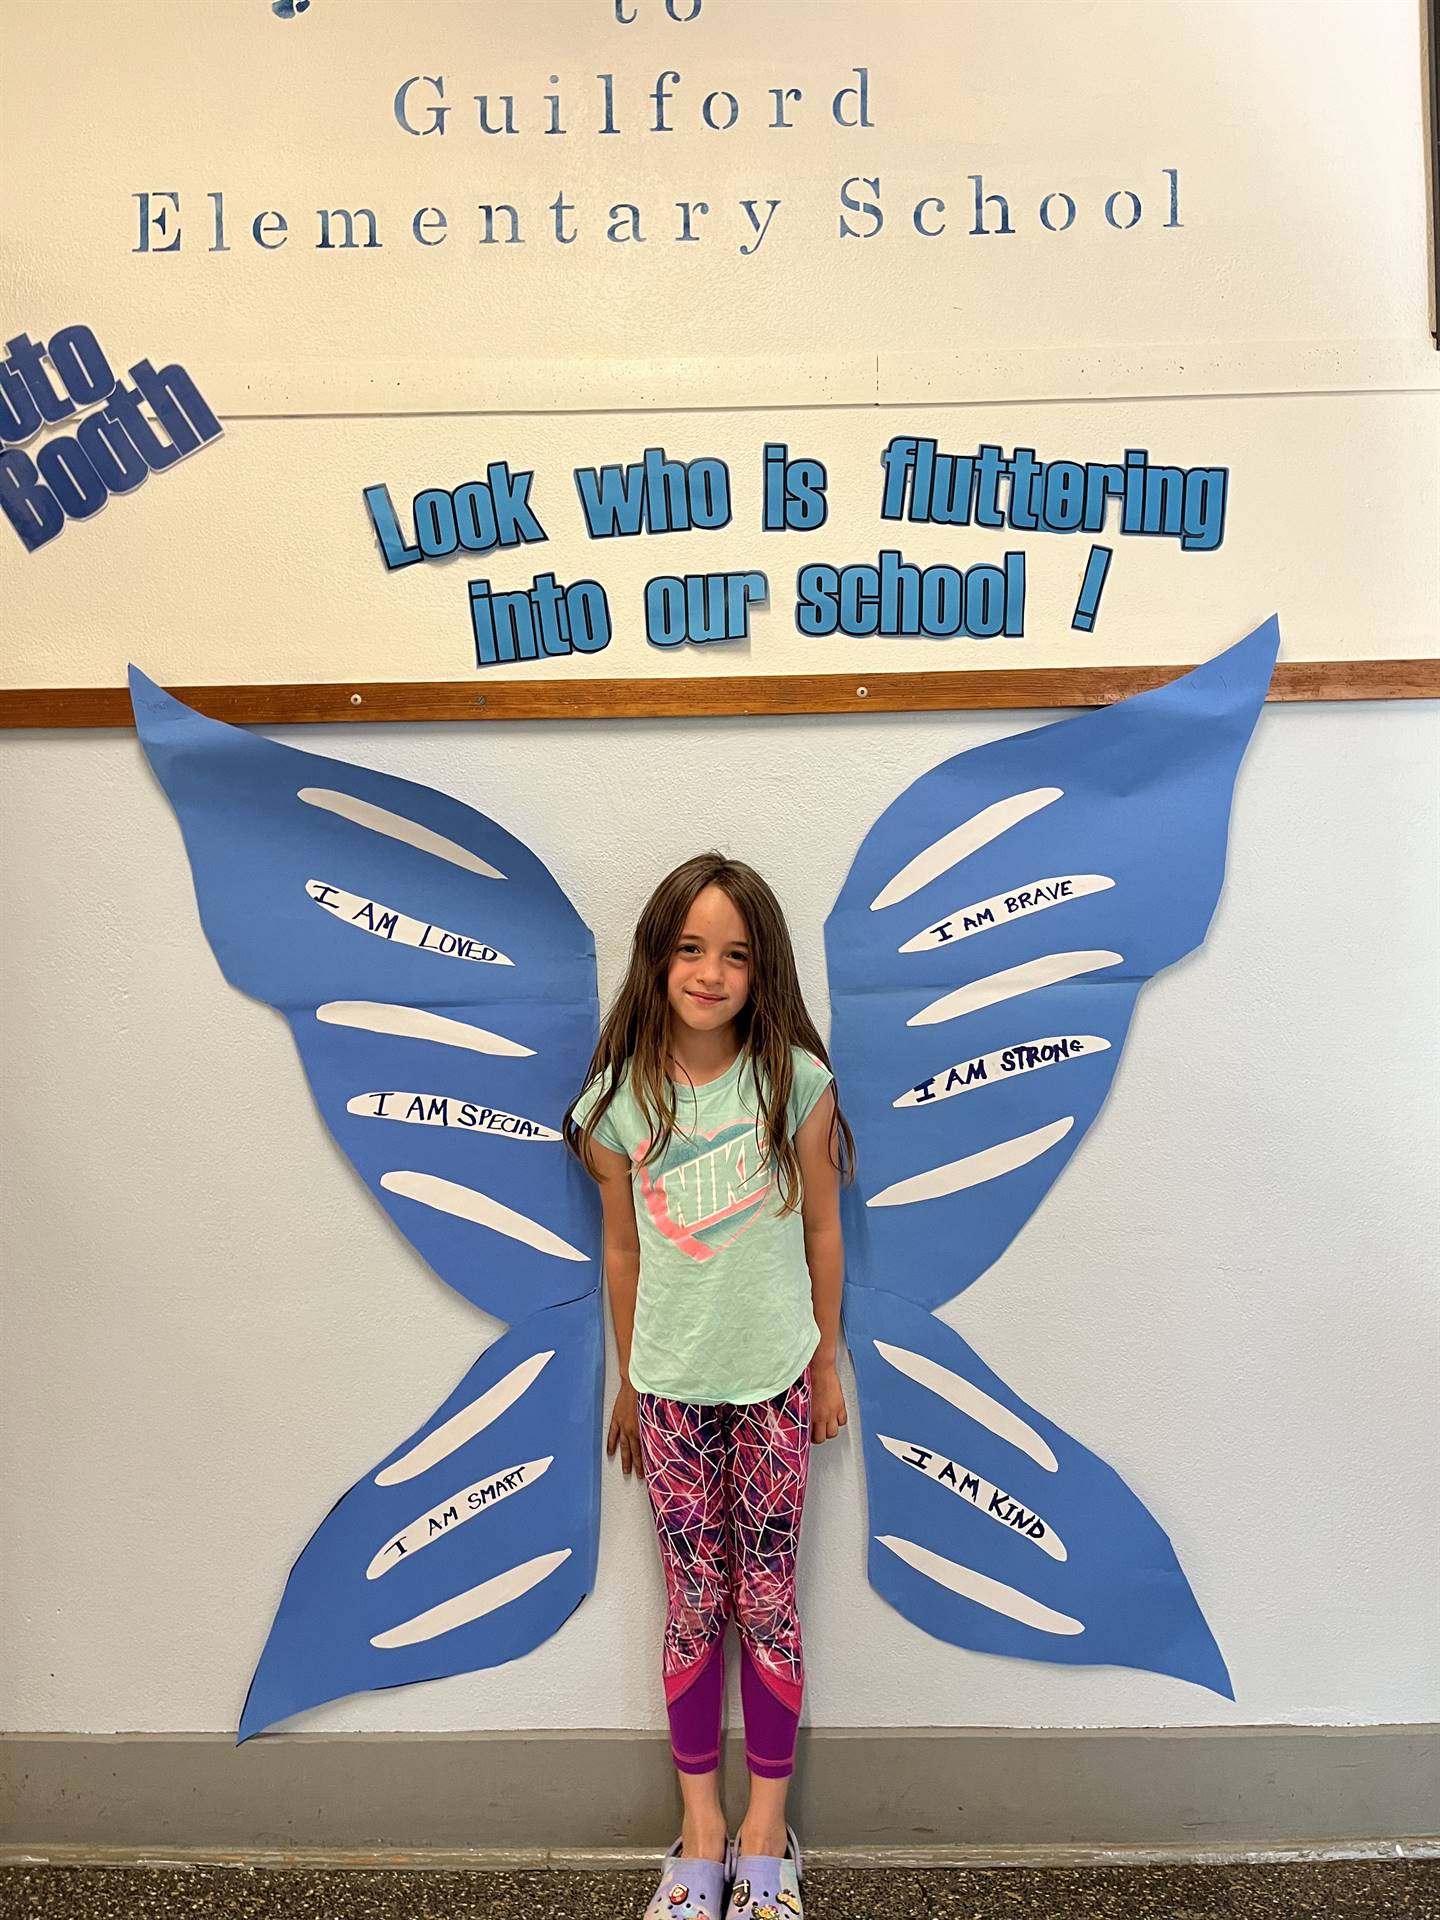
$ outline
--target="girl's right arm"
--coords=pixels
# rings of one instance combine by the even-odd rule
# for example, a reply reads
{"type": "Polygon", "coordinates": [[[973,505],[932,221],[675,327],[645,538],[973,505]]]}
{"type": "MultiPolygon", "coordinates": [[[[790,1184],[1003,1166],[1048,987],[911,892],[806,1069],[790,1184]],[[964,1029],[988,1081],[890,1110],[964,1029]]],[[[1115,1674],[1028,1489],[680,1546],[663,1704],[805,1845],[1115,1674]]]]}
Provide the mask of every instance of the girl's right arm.
{"type": "Polygon", "coordinates": [[[627,1157],[592,1139],[591,1148],[602,1201],[604,1265],[616,1343],[621,1385],[614,1404],[607,1440],[607,1455],[620,1449],[622,1469],[628,1475],[633,1468],[644,1478],[644,1467],[639,1440],[638,1417],[629,1370],[639,1272],[639,1240],[635,1214],[630,1163],[627,1157]]]}

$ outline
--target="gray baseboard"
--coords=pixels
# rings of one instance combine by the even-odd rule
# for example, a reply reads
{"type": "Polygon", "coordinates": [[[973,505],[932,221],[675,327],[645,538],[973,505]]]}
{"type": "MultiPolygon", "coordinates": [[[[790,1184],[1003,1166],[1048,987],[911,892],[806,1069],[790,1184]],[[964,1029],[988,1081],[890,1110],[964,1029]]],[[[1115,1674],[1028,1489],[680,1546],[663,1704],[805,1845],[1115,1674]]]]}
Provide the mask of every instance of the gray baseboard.
{"type": "MultiPolygon", "coordinates": [[[[664,1847],[678,1829],[679,1798],[664,1736],[589,1729],[582,1732],[264,1735],[239,1748],[223,1734],[0,1735],[0,1849],[8,1856],[357,1858],[449,1856],[544,1865],[558,1854],[618,1861],[664,1847]]],[[[790,1810],[803,1845],[819,1859],[919,1858],[1204,1857],[1413,1847],[1440,1832],[1440,1727],[1404,1726],[1055,1730],[1009,1729],[802,1729],[790,1810]]],[[[723,1790],[733,1825],[745,1805],[744,1757],[737,1734],[727,1747],[723,1790]]]]}

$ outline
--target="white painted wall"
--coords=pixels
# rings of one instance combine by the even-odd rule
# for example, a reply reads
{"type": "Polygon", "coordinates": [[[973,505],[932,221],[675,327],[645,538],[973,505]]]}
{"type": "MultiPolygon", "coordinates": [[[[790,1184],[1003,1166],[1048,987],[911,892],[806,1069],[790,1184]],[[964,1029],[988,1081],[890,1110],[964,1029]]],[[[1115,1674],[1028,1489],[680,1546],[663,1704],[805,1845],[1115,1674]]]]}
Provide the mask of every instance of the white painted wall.
{"type": "MultiPolygon", "coordinates": [[[[1107,1113],[1018,1245],[946,1315],[1018,1391],[1114,1464],[1167,1525],[1235,1676],[1235,1705],[1156,1675],[1026,1664],[951,1649],[910,1627],[866,1586],[858,1424],[815,1453],[801,1568],[813,1724],[1114,1725],[1421,1721],[1440,1718],[1440,1606],[1436,1578],[1440,1046],[1435,869],[1440,712],[1417,703],[1267,708],[1239,784],[1230,877],[1207,947],[1147,989],[1107,1113]]],[[[1,750],[4,1047],[3,1604],[0,1726],[36,1730],[230,1730],[292,1558],[338,1493],[430,1413],[496,1328],[432,1278],[365,1194],[322,1128],[279,1016],[230,990],[203,944],[177,827],[130,734],[8,736],[1,750]]],[[[898,789],[952,751],[1049,718],[1033,715],[286,731],[279,737],[441,786],[494,814],[543,853],[595,928],[608,993],[642,897],[670,863],[711,842],[762,867],[788,904],[805,981],[825,1022],[820,927],[861,831],[898,789]]],[[[336,1703],[305,1718],[307,1729],[663,1727],[658,1669],[661,1583],[643,1486],[608,1461],[598,1588],[556,1638],[511,1667],[336,1703]]]]}

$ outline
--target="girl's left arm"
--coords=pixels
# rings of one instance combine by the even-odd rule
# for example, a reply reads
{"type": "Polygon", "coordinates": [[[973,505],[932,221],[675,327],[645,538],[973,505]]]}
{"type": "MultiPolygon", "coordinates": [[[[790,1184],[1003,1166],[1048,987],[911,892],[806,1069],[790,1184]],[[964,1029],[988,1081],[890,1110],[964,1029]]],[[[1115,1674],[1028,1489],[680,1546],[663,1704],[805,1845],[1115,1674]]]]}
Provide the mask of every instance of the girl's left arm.
{"type": "Polygon", "coordinates": [[[811,1362],[812,1390],[812,1440],[819,1443],[836,1436],[840,1427],[847,1424],[847,1413],[836,1364],[843,1279],[843,1249],[839,1205],[839,1169],[831,1149],[835,1104],[833,1087],[828,1085],[796,1134],[795,1142],[801,1165],[804,1188],[802,1212],[806,1258],[811,1279],[813,1310],[821,1334],[811,1362]]]}

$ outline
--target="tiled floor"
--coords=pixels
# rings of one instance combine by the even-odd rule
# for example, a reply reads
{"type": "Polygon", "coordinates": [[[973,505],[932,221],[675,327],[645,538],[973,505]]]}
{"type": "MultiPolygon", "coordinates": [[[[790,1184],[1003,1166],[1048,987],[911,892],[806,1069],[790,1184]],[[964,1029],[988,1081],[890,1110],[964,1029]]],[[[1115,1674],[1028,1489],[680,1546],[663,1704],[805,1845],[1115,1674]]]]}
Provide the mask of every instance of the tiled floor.
{"type": "MultiPolygon", "coordinates": [[[[1301,1865],[860,1871],[817,1868],[807,1873],[804,1888],[807,1920],[1041,1920],[1325,1920],[1440,1920],[1440,1861],[1301,1865]]],[[[19,1867],[0,1870],[0,1920],[282,1920],[630,1920],[641,1915],[657,1878],[652,1872],[318,1872],[207,1866],[174,1871],[130,1868],[19,1867]]]]}

